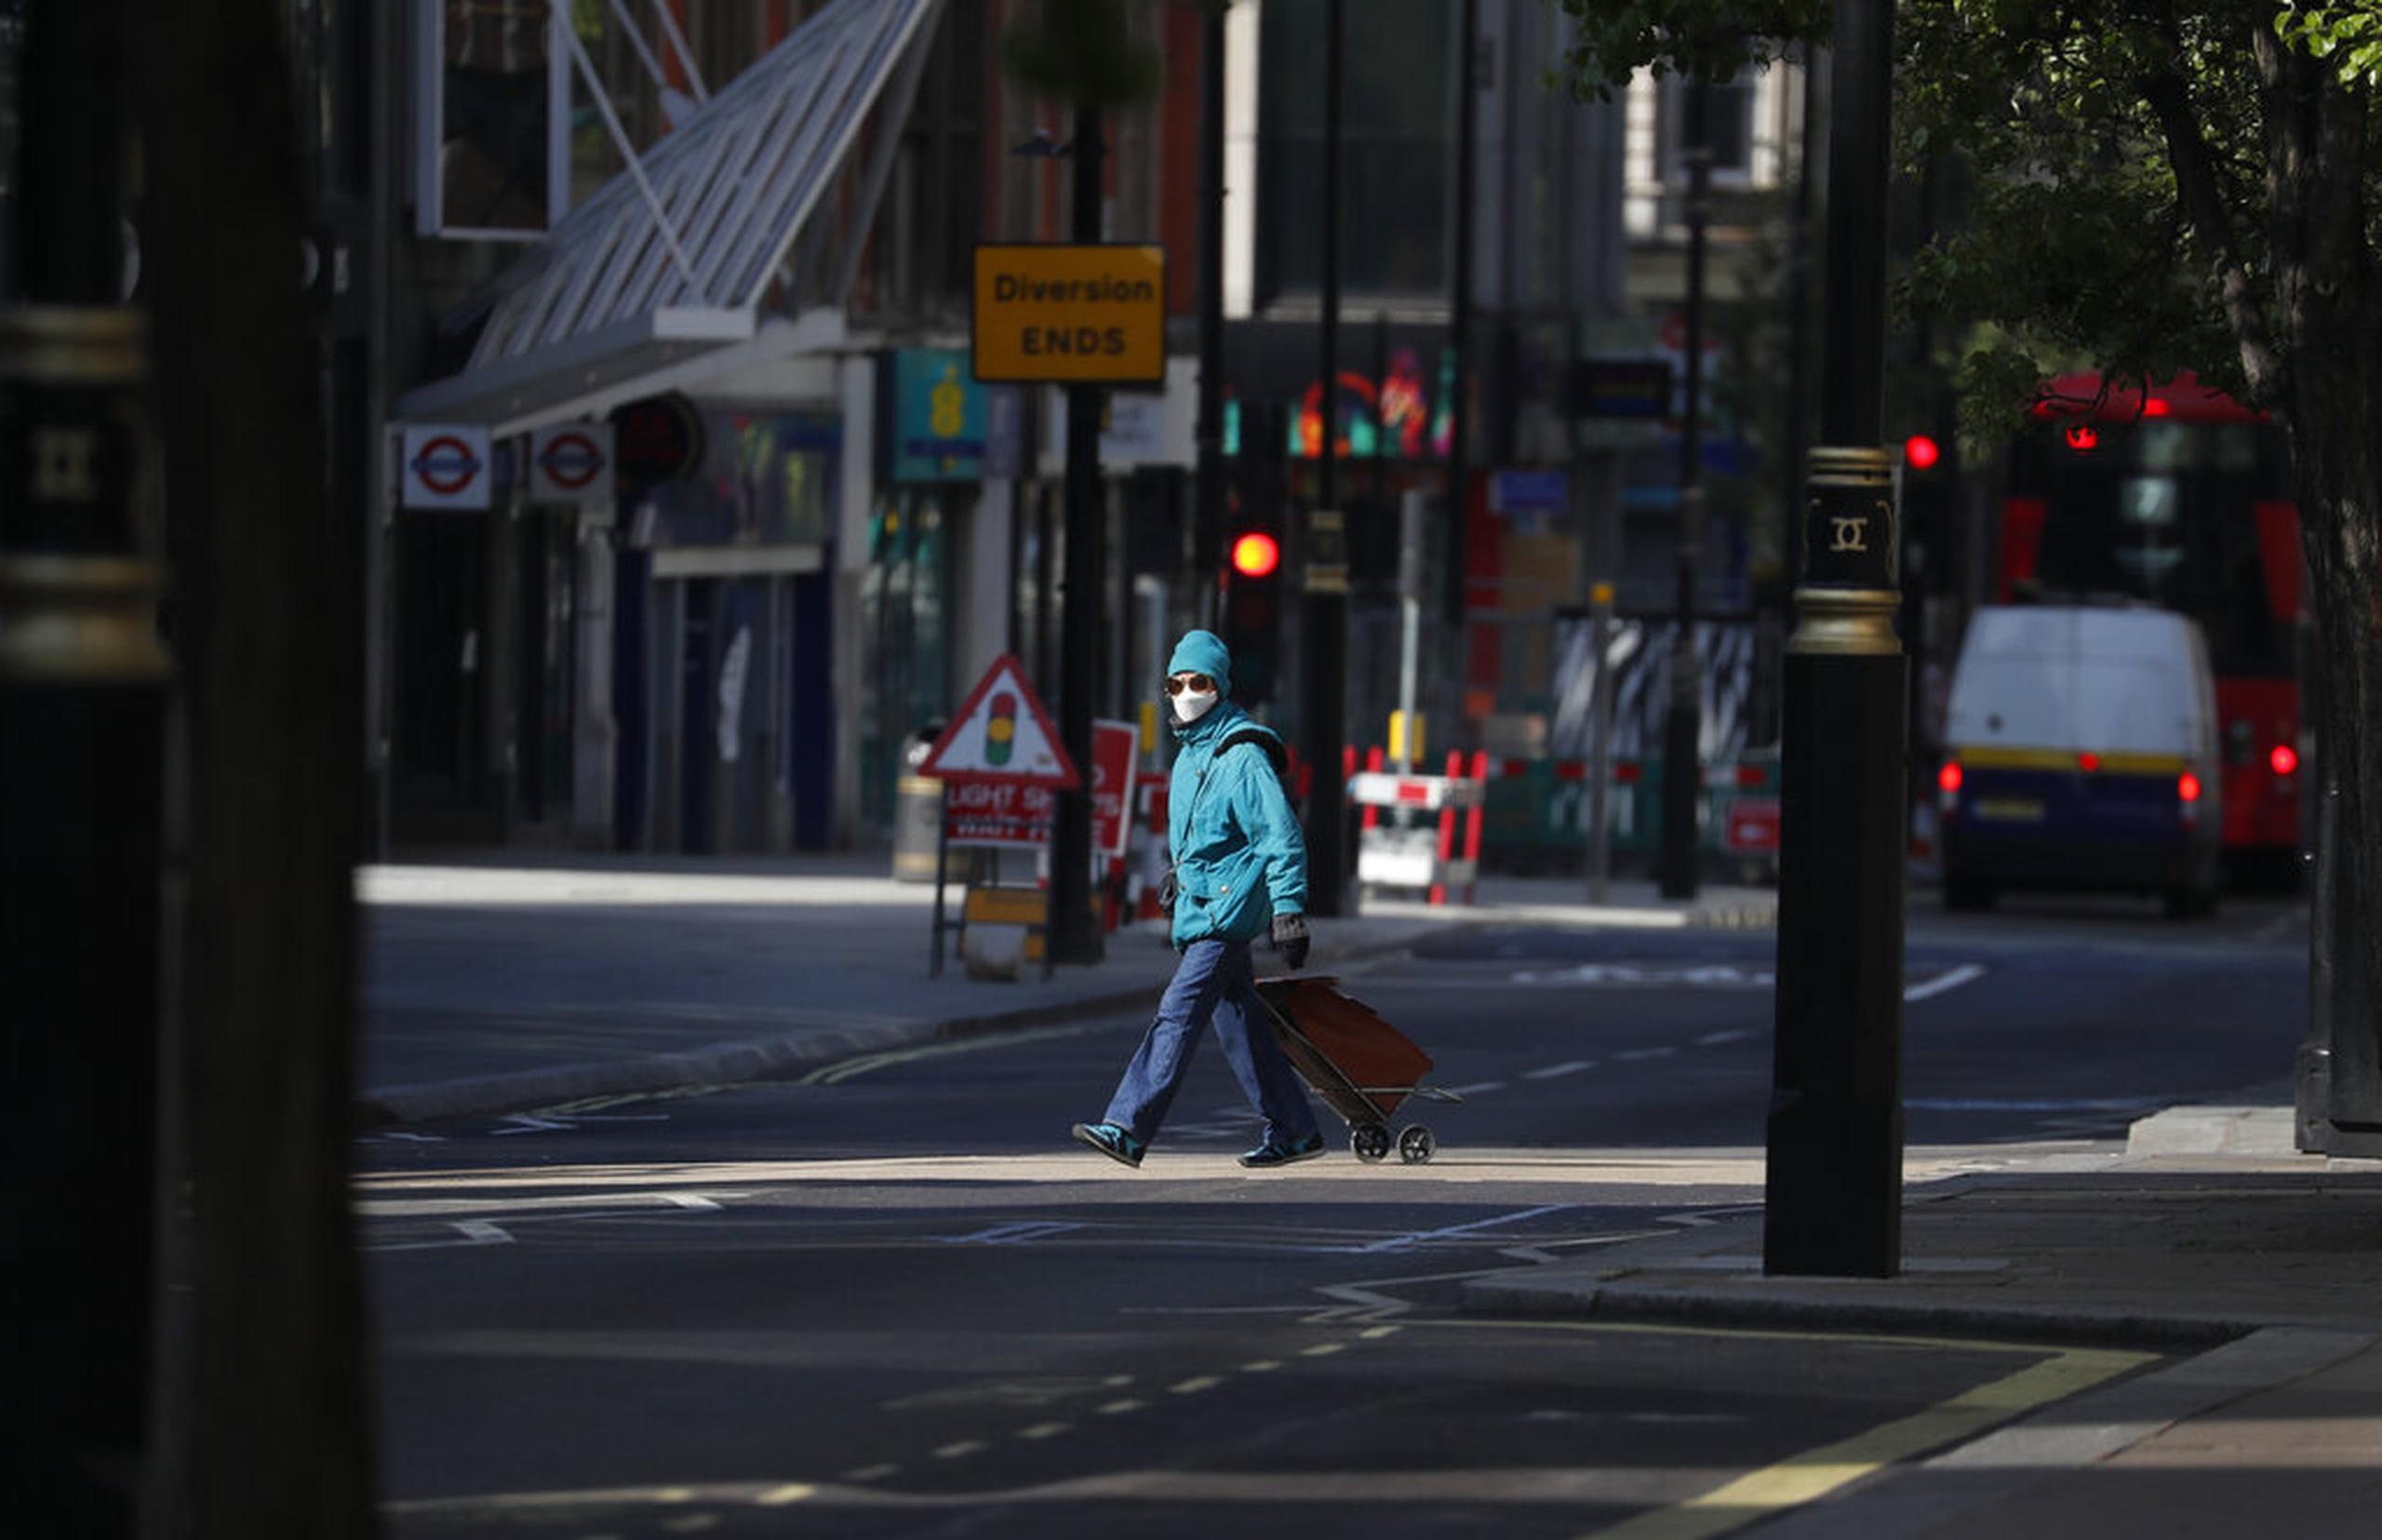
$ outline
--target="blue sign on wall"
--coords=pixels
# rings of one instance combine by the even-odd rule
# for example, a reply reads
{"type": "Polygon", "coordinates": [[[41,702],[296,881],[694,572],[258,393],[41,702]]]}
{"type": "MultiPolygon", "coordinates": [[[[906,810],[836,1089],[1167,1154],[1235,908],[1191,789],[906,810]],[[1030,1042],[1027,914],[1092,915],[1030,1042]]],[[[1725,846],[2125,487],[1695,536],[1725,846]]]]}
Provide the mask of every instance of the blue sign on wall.
{"type": "Polygon", "coordinates": [[[890,475],[895,482],[930,482],[980,479],[984,474],[987,417],[985,389],[972,380],[969,354],[960,350],[902,350],[895,355],[895,435],[890,475]]]}
{"type": "Polygon", "coordinates": [[[1502,470],[1493,474],[1491,501],[1493,511],[1508,515],[1554,515],[1562,513],[1568,508],[1568,476],[1562,470],[1502,470]]]}

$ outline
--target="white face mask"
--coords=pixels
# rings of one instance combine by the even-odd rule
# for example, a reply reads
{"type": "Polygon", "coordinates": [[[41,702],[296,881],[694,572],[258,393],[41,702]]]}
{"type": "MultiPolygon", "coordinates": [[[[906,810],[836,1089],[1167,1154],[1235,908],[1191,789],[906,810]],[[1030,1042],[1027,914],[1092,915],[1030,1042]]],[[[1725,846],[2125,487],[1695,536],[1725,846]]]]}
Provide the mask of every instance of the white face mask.
{"type": "Polygon", "coordinates": [[[1188,723],[1198,720],[1217,703],[1219,697],[1217,691],[1196,692],[1185,690],[1171,697],[1174,713],[1180,722],[1188,723]]]}

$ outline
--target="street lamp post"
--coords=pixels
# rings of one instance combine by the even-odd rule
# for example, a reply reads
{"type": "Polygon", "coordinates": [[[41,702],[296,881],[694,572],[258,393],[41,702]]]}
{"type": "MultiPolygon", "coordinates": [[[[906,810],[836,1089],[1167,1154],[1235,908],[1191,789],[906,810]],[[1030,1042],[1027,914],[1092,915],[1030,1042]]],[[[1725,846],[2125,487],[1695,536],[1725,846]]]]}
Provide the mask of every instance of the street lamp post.
{"type": "Polygon", "coordinates": [[[1695,639],[1695,586],[1701,563],[1705,519],[1701,435],[1703,345],[1709,185],[1709,84],[1699,77],[1689,83],[1686,99],[1684,162],[1689,175],[1684,211],[1688,233],[1684,330],[1684,383],[1675,562],[1675,611],[1664,743],[1664,772],[1660,891],[1665,899],[1693,899],[1698,884],[1702,662],[1695,639]]]}
{"type": "Polygon", "coordinates": [[[1811,451],[1801,519],[1795,628],[1784,660],[1781,849],[1773,1086],[1769,1119],[1764,1266],[1772,1274],[1886,1278],[1899,1269],[1902,1119],[1900,1069],[1907,733],[1907,662],[1893,625],[1899,597],[1899,517],[1892,454],[1881,445],[1887,157],[1891,103],[1891,0],[1839,0],[1835,22],[1827,238],[1827,311],[1820,441],[1811,451]]]}
{"type": "Polygon", "coordinates": [[[0,313],[0,1017],[20,1100],[0,1150],[11,1177],[9,1410],[0,1423],[13,1520],[23,1533],[109,1537],[135,1533],[147,1428],[158,1057],[161,786],[167,661],[156,636],[157,569],[141,469],[145,337],[139,314],[121,303],[126,138],[122,0],[47,1],[28,7],[19,74],[22,97],[14,301],[0,313]]]}
{"type": "MultiPolygon", "coordinates": [[[[1067,757],[1086,774],[1077,789],[1057,793],[1051,848],[1050,895],[1050,955],[1054,961],[1089,964],[1101,960],[1104,937],[1092,886],[1091,827],[1092,718],[1100,660],[1107,654],[1108,639],[1103,636],[1105,513],[1100,476],[1101,390],[1095,385],[1077,383],[1065,387],[1066,451],[1064,490],[1065,517],[1060,702],[1060,732],[1067,757]]],[[[1101,240],[1103,190],[1101,112],[1079,104],[1073,114],[1072,235],[1079,245],[1101,240]]]]}
{"type": "Polygon", "coordinates": [[[1345,913],[1345,797],[1340,760],[1345,703],[1347,577],[1344,515],[1338,504],[1336,434],[1341,235],[1340,173],[1345,64],[1343,0],[1326,0],[1325,127],[1322,221],[1320,350],[1322,428],[1318,451],[1317,502],[1309,514],[1303,564],[1301,732],[1310,780],[1305,831],[1308,856],[1307,914],[1327,917],[1345,913]]]}
{"type": "Polygon", "coordinates": [[[1196,428],[1195,510],[1192,570],[1201,577],[1200,619],[1211,630],[1221,620],[1223,536],[1224,505],[1223,336],[1224,55],[1228,0],[1209,7],[1202,23],[1200,180],[1200,270],[1198,282],[1199,375],[1196,428]]]}

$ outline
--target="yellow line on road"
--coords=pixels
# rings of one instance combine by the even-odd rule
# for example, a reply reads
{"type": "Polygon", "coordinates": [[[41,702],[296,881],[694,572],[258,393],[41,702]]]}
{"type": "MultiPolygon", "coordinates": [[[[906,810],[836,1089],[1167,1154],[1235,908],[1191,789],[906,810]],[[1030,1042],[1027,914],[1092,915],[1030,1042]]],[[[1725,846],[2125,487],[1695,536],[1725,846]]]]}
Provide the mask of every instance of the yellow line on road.
{"type": "Polygon", "coordinates": [[[2112,1351],[2060,1351],[2042,1362],[1975,1387],[1916,1413],[1754,1471],[1673,1507],[1646,1512],[1594,1533],[1594,1540],[1706,1540],[1788,1508],[1817,1500],[1884,1467],[1931,1449],[1960,1441],[2025,1411],[2073,1395],[2155,1359],[2156,1355],[2112,1351]]]}

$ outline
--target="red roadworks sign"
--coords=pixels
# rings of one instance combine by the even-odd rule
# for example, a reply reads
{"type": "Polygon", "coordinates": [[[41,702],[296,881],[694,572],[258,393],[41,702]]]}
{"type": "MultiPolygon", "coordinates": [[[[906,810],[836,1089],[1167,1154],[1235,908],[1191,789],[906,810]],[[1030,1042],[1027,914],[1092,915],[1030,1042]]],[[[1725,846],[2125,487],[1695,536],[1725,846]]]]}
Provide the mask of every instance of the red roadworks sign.
{"type": "Polygon", "coordinates": [[[1727,807],[1723,833],[1723,849],[1731,854],[1753,854],[1776,853],[1780,844],[1781,804],[1774,798],[1739,798],[1727,807]]]}
{"type": "Polygon", "coordinates": [[[1129,723],[1107,720],[1094,720],[1092,749],[1093,777],[1092,845],[1095,851],[1119,857],[1126,852],[1128,826],[1127,804],[1132,783],[1133,757],[1140,738],[1137,730],[1129,723]]]}

